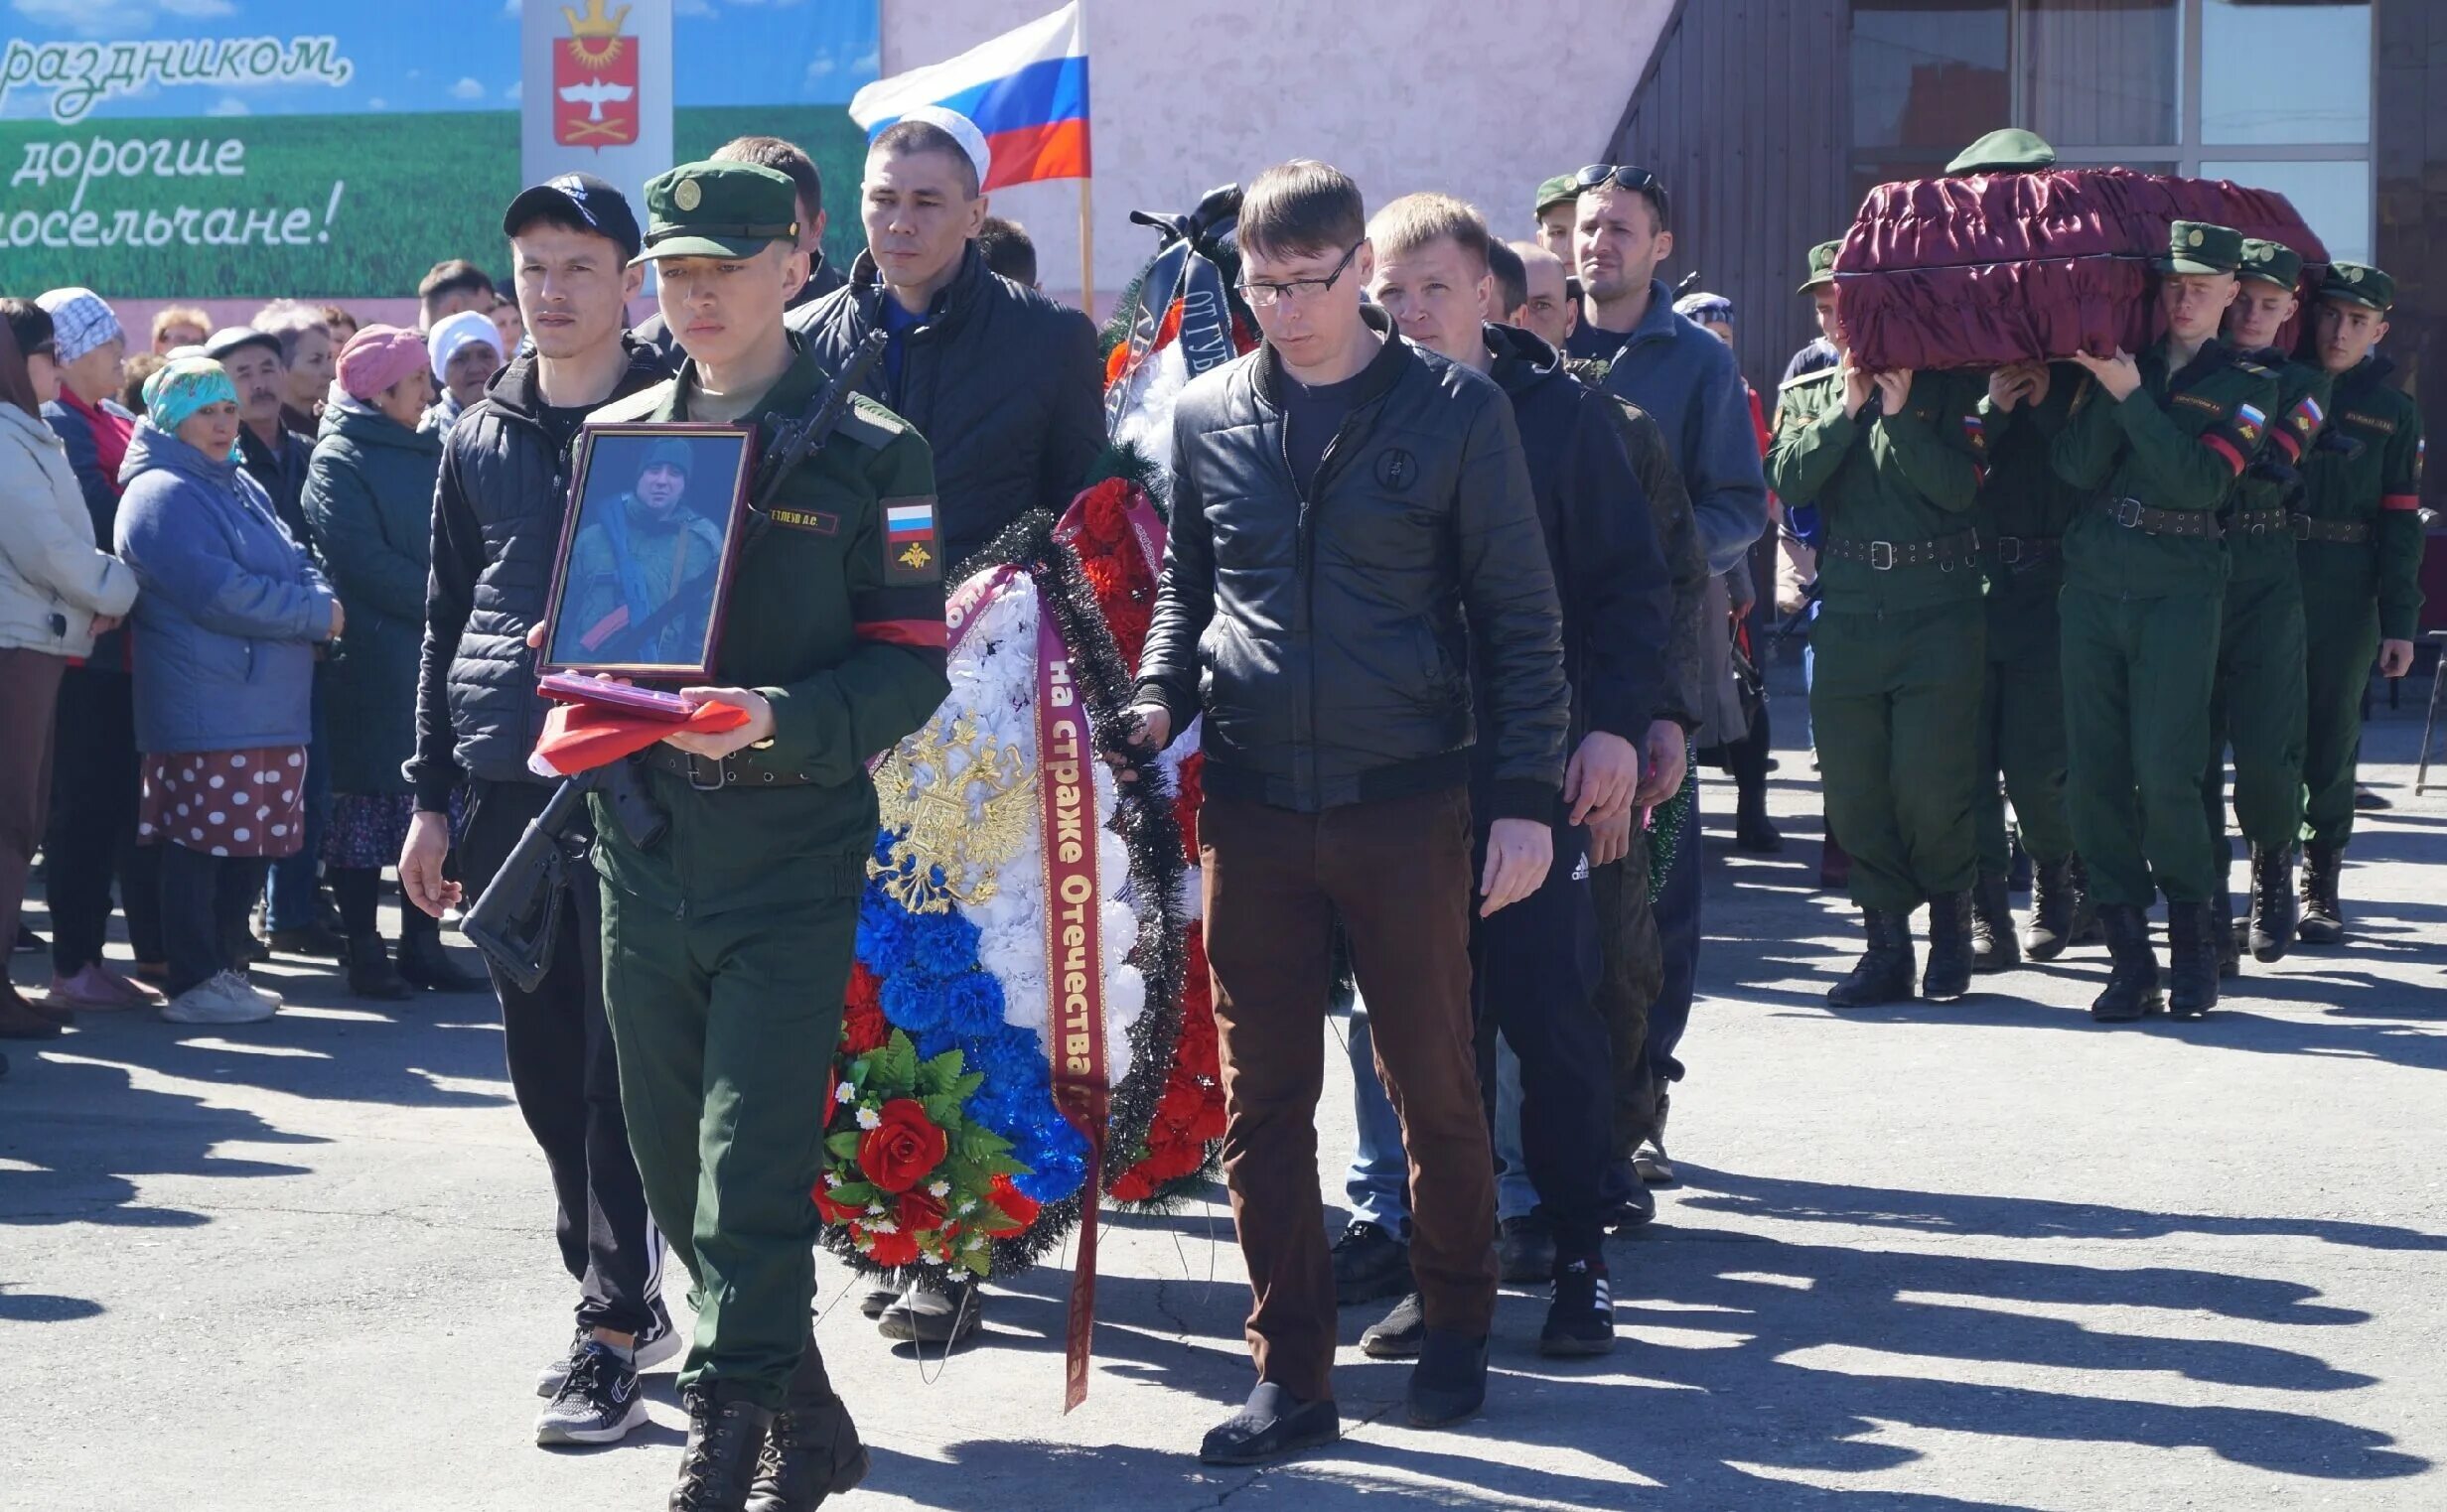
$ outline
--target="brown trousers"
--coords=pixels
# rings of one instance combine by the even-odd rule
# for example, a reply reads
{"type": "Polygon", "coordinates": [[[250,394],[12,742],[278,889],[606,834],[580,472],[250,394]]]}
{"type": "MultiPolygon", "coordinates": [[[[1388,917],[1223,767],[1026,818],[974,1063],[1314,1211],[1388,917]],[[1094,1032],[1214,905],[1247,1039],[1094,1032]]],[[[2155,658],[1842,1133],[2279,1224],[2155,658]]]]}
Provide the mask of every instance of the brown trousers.
{"type": "Polygon", "coordinates": [[[1245,1328],[1259,1376],[1306,1401],[1329,1399],[1339,1317],[1319,1185],[1315,1114],[1322,1087],[1332,920],[1341,918],[1369,1015],[1377,1069],[1400,1123],[1409,1164],[1413,1270],[1428,1325],[1483,1337],[1491,1326],[1496,1287],[1492,1157],[1476,1068],[1470,999],[1473,830],[1468,794],[1461,789],[1303,813],[1208,795],[1200,813],[1207,948],[1212,967],[1227,1117],[1223,1163],[1255,1301],[1245,1328]]]}
{"type": "Polygon", "coordinates": [[[45,832],[52,785],[51,773],[58,693],[67,658],[39,650],[12,647],[0,650],[0,923],[13,939],[32,857],[45,832]]]}

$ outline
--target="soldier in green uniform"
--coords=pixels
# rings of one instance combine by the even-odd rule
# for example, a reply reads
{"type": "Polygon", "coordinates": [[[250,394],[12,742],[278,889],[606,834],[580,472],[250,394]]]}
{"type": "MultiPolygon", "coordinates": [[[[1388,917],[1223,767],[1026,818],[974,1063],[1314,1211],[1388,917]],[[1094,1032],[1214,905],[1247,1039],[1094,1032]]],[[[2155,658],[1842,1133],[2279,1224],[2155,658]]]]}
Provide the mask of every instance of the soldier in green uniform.
{"type": "Polygon", "coordinates": [[[2159,1010],[2196,1018],[2216,1005],[2218,989],[2214,910],[2219,876],[2199,784],[2210,751],[2210,708],[2228,564],[2217,516],[2262,440],[2276,391],[2273,374],[2235,357],[2216,337],[2235,293],[2242,237],[2231,227],[2174,221],[2159,294],[2168,334],[2139,355],[2076,356],[2087,373],[2050,455],[2060,476],[2094,498],[2065,530],[2066,585],[2060,599],[2069,756],[2068,809],[2114,965],[2090,1012],[2101,1022],[2129,1021],[2159,1010]],[[2172,973],[2163,996],[2146,913],[2158,891],[2167,895],[2172,973]]]}
{"type": "MultiPolygon", "coordinates": [[[[597,813],[595,859],[603,886],[605,999],[618,1052],[624,1109],[652,1218],[691,1270],[698,1320],[681,1382],[691,1421],[673,1509],[806,1508],[864,1474],[866,1453],[827,1379],[810,1328],[824,1103],[879,807],[863,763],[921,726],[947,694],[942,595],[932,542],[933,464],[925,441],[886,409],[860,398],[830,440],[806,455],[749,528],[715,654],[716,686],[681,691],[748,710],[747,726],[721,735],[678,734],[648,750],[647,778],[670,823],[661,841],[640,850],[610,814],[597,813]]],[[[828,377],[783,326],[785,299],[807,276],[791,180],[757,165],[697,162],[650,181],[645,258],[658,261],[660,311],[687,358],[673,379],[595,412],[602,421],[752,423],[772,451],[777,424],[801,417],[828,377]]]]}
{"type": "Polygon", "coordinates": [[[650,444],[633,488],[598,509],[596,519],[582,528],[573,542],[555,659],[578,663],[694,663],[701,660],[722,547],[721,531],[701,513],[683,505],[690,470],[690,447],[684,440],[668,439],[650,444]],[[676,596],[686,601],[677,611],[663,611],[676,596]]]}
{"type": "Polygon", "coordinates": [[[2305,944],[2336,944],[2345,930],[2338,890],[2342,856],[2352,834],[2362,700],[2375,651],[2381,675],[2399,678],[2410,669],[2422,598],[2418,582],[2425,537],[2418,513],[2423,445],[2420,414],[2412,399],[2388,382],[2393,363],[2372,351],[2385,334],[2394,291],[2391,277],[2375,267],[2336,262],[2325,275],[2311,317],[2316,360],[2334,378],[2328,429],[2304,461],[2301,512],[2294,520],[2308,634],[2305,843],[2300,937],[2305,944]]]}
{"type": "MultiPolygon", "coordinates": [[[[1827,996],[1836,1007],[1868,1006],[1913,996],[1916,966],[1909,916],[1925,900],[1931,907],[1930,953],[1921,993],[1944,1001],[1967,992],[1971,973],[1970,891],[1975,873],[1971,812],[1985,625],[1977,535],[1968,518],[1981,481],[1986,447],[1969,385],[1956,375],[1900,371],[1872,375],[1854,365],[1839,326],[1823,323],[1843,361],[1789,381],[1780,392],[1778,430],[1767,464],[1768,481],[1788,504],[1815,504],[1823,522],[1810,705],[1829,826],[1853,860],[1848,890],[1864,910],[1867,951],[1827,996]]],[[[1832,301],[1834,242],[1813,247],[1803,292],[1832,301]]]]}
{"type": "Polygon", "coordinates": [[[2243,242],[2238,295],[2227,318],[2227,339],[2236,353],[2276,374],[2277,394],[2261,447],[2236,485],[2224,523],[2231,567],[2222,614],[2219,662],[2212,704],[2212,746],[2202,784],[2218,873],[2218,939],[2223,977],[2239,970],[2239,951],[2226,880],[2231,860],[2224,787],[2224,753],[2231,742],[2234,765],[2233,818],[2250,850],[2249,945],[2256,960],[2271,963],[2286,954],[2295,934],[2294,852],[2301,823],[2306,698],[2306,626],[2289,506],[2300,485],[2298,468],[2320,432],[2331,387],[2327,373],[2289,358],[2276,346],[2280,331],[2297,311],[2301,256],[2280,243],[2250,237],[2243,242]]]}

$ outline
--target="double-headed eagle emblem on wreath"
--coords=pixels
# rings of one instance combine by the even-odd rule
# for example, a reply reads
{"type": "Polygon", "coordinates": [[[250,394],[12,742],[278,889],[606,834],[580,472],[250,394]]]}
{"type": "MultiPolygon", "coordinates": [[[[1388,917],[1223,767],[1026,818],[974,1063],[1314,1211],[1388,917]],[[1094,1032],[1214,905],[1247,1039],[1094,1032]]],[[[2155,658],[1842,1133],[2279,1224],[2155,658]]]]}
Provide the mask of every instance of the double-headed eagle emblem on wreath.
{"type": "Polygon", "coordinates": [[[895,749],[874,771],[882,829],[893,836],[885,859],[869,861],[869,872],[895,900],[914,912],[944,912],[955,902],[972,905],[991,899],[999,890],[998,870],[1025,845],[1028,826],[1039,822],[1037,778],[1021,749],[980,728],[969,712],[946,721],[947,704],[925,728],[895,749]]]}

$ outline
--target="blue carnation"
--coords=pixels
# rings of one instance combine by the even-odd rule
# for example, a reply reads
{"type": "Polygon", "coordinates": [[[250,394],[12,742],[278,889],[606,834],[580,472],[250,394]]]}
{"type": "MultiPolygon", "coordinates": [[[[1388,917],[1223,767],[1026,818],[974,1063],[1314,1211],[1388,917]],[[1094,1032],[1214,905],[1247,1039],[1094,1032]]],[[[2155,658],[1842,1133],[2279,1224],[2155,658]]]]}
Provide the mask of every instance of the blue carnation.
{"type": "Polygon", "coordinates": [[[986,972],[971,970],[943,984],[946,1026],[954,1032],[973,1036],[985,1033],[1002,1025],[1005,1004],[1004,995],[998,981],[986,972]]]}
{"type": "Polygon", "coordinates": [[[915,1035],[943,1029],[948,996],[940,984],[913,972],[905,971],[885,978],[880,993],[880,1007],[890,1022],[915,1035]]]}
{"type": "Polygon", "coordinates": [[[902,972],[910,955],[910,923],[913,916],[871,885],[861,901],[856,953],[858,958],[877,977],[888,981],[902,972]]]}
{"type": "Polygon", "coordinates": [[[954,910],[916,916],[911,934],[909,965],[938,981],[950,979],[977,966],[979,935],[976,925],[954,910]]]}

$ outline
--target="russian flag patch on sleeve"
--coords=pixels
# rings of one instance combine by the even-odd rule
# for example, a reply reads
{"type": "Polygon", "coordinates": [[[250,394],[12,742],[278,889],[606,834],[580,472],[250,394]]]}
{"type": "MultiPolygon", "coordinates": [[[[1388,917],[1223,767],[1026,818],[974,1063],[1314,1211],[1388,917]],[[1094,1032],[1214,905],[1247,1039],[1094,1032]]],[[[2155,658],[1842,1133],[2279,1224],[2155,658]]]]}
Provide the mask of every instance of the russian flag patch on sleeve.
{"type": "Polygon", "coordinates": [[[936,520],[936,499],[931,496],[884,498],[886,582],[893,583],[939,581],[941,574],[936,520]]]}

